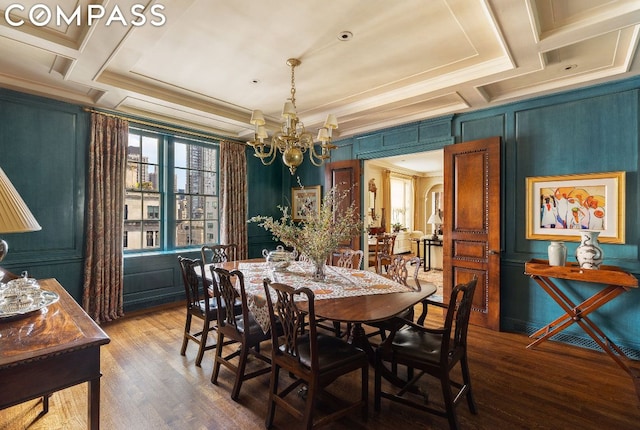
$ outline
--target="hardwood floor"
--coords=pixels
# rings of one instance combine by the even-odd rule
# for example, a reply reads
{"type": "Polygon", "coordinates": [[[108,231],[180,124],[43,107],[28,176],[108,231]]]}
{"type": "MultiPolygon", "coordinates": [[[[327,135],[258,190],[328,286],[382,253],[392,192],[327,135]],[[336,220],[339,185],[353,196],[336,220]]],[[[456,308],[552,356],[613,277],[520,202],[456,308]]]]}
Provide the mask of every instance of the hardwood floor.
{"type": "MultiPolygon", "coordinates": [[[[471,325],[469,336],[470,366],[474,391],[479,414],[471,415],[464,401],[457,409],[462,429],[636,429],[640,427],[640,403],[630,377],[603,353],[546,341],[536,350],[527,350],[528,338],[522,334],[497,333],[471,325]]],[[[112,342],[102,348],[102,394],[101,429],[133,430],[146,429],[264,429],[269,374],[244,383],[238,403],[230,399],[231,375],[223,368],[217,387],[210,382],[214,351],[207,352],[200,369],[194,365],[196,347],[190,343],[185,358],[179,355],[184,317],[183,307],[178,307],[130,317],[104,326],[112,342]]],[[[37,400],[0,411],[0,430],[28,429],[86,429],[86,384],[57,392],[51,397],[49,413],[33,422],[42,408],[37,400]]],[[[393,429],[416,428],[447,429],[447,420],[382,400],[382,412],[373,411],[373,369],[370,369],[370,409],[368,421],[362,422],[358,413],[326,427],[333,429],[393,429]]],[[[281,429],[299,428],[293,418],[278,409],[274,428],[281,429]]],[[[337,382],[335,389],[357,395],[357,374],[337,382]]],[[[439,385],[431,382],[427,387],[432,402],[437,402],[439,385]]],[[[435,320],[438,312],[430,312],[430,320],[435,320]]]]}

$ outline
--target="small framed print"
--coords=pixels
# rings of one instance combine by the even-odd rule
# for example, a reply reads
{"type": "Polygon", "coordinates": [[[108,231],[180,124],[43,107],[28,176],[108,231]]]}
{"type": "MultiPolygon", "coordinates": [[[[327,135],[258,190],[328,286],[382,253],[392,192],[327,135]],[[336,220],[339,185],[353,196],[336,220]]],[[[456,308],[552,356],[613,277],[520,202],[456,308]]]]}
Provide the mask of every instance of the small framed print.
{"type": "Polygon", "coordinates": [[[526,178],[526,238],[537,240],[555,240],[580,241],[580,230],[599,231],[598,241],[602,243],[625,243],[625,172],[598,173],[556,176],[532,177],[526,178]]]}
{"type": "Polygon", "coordinates": [[[321,185],[316,186],[302,187],[296,187],[292,188],[292,221],[303,221],[308,219],[311,214],[318,214],[320,209],[321,201],[321,185]]]}

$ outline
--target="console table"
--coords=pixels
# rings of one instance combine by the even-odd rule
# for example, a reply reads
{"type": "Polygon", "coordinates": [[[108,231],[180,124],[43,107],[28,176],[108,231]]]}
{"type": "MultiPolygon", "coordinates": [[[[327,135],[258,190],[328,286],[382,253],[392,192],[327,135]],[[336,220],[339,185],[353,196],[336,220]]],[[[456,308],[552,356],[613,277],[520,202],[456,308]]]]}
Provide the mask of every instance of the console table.
{"type": "Polygon", "coordinates": [[[531,348],[557,334],[571,325],[576,323],[624,370],[633,378],[634,386],[640,398],[640,376],[626,364],[629,360],[622,350],[604,334],[600,328],[590,319],[588,315],[621,294],[633,288],[638,288],[638,278],[614,266],[603,266],[598,270],[580,268],[577,263],[568,263],[564,266],[550,266],[546,260],[531,260],[525,264],[525,273],[537,282],[560,306],[566,313],[534,333],[529,338],[537,338],[526,347],[531,348]],[[560,285],[554,282],[552,278],[598,284],[600,287],[594,294],[577,305],[563,292],[560,285]]]}
{"type": "Polygon", "coordinates": [[[84,311],[55,279],[39,280],[41,289],[56,292],[60,298],[58,302],[32,314],[6,320],[0,320],[0,388],[0,410],[42,396],[44,405],[43,414],[48,411],[48,397],[51,393],[88,381],[88,428],[99,430],[100,387],[100,347],[110,342],[109,338],[103,331],[84,311]]]}
{"type": "Polygon", "coordinates": [[[440,239],[434,239],[431,237],[424,237],[422,238],[410,239],[417,242],[417,257],[421,258],[420,253],[420,242],[422,242],[423,248],[423,257],[424,262],[423,267],[423,271],[426,272],[431,270],[431,247],[442,247],[444,242],[440,239]]]}

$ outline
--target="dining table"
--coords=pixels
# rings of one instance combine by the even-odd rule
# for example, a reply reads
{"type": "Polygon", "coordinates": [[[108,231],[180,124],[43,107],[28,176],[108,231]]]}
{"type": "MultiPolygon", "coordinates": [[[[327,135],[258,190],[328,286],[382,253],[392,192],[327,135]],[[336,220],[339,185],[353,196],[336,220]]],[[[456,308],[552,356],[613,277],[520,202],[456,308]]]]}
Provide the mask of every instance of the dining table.
{"type": "MultiPolygon", "coordinates": [[[[372,271],[329,266],[325,268],[325,279],[321,281],[313,280],[313,264],[296,260],[283,270],[275,270],[263,259],[252,259],[209,264],[205,265],[206,278],[211,278],[210,266],[221,267],[229,271],[240,270],[243,274],[249,309],[263,329],[267,331],[269,327],[269,315],[265,296],[264,279],[289,285],[295,288],[307,287],[314,292],[316,317],[349,324],[351,328],[347,340],[367,353],[370,363],[374,364],[374,351],[366,335],[363,324],[387,320],[420,302],[436,292],[436,286],[430,283],[421,283],[420,287],[415,289],[396,282],[372,271]]],[[[301,302],[300,307],[304,309],[305,304],[301,302]]]]}

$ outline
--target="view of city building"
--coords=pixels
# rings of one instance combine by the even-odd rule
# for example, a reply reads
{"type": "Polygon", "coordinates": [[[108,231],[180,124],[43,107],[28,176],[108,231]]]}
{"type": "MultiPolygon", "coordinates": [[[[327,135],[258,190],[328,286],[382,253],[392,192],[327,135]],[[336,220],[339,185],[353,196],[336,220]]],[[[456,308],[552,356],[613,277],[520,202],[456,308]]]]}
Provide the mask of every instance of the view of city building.
{"type": "Polygon", "coordinates": [[[160,135],[139,134],[130,132],[127,155],[126,188],[125,197],[124,250],[140,250],[161,249],[166,246],[182,247],[207,243],[217,243],[219,238],[218,191],[218,154],[217,147],[208,147],[183,141],[173,141],[173,167],[166,170],[166,174],[171,175],[172,181],[163,181],[172,186],[171,192],[164,192],[160,174],[159,154],[162,143],[160,135]],[[167,222],[167,231],[175,231],[173,238],[163,238],[163,222],[167,222]],[[175,211],[173,217],[164,211],[175,211]]]}

